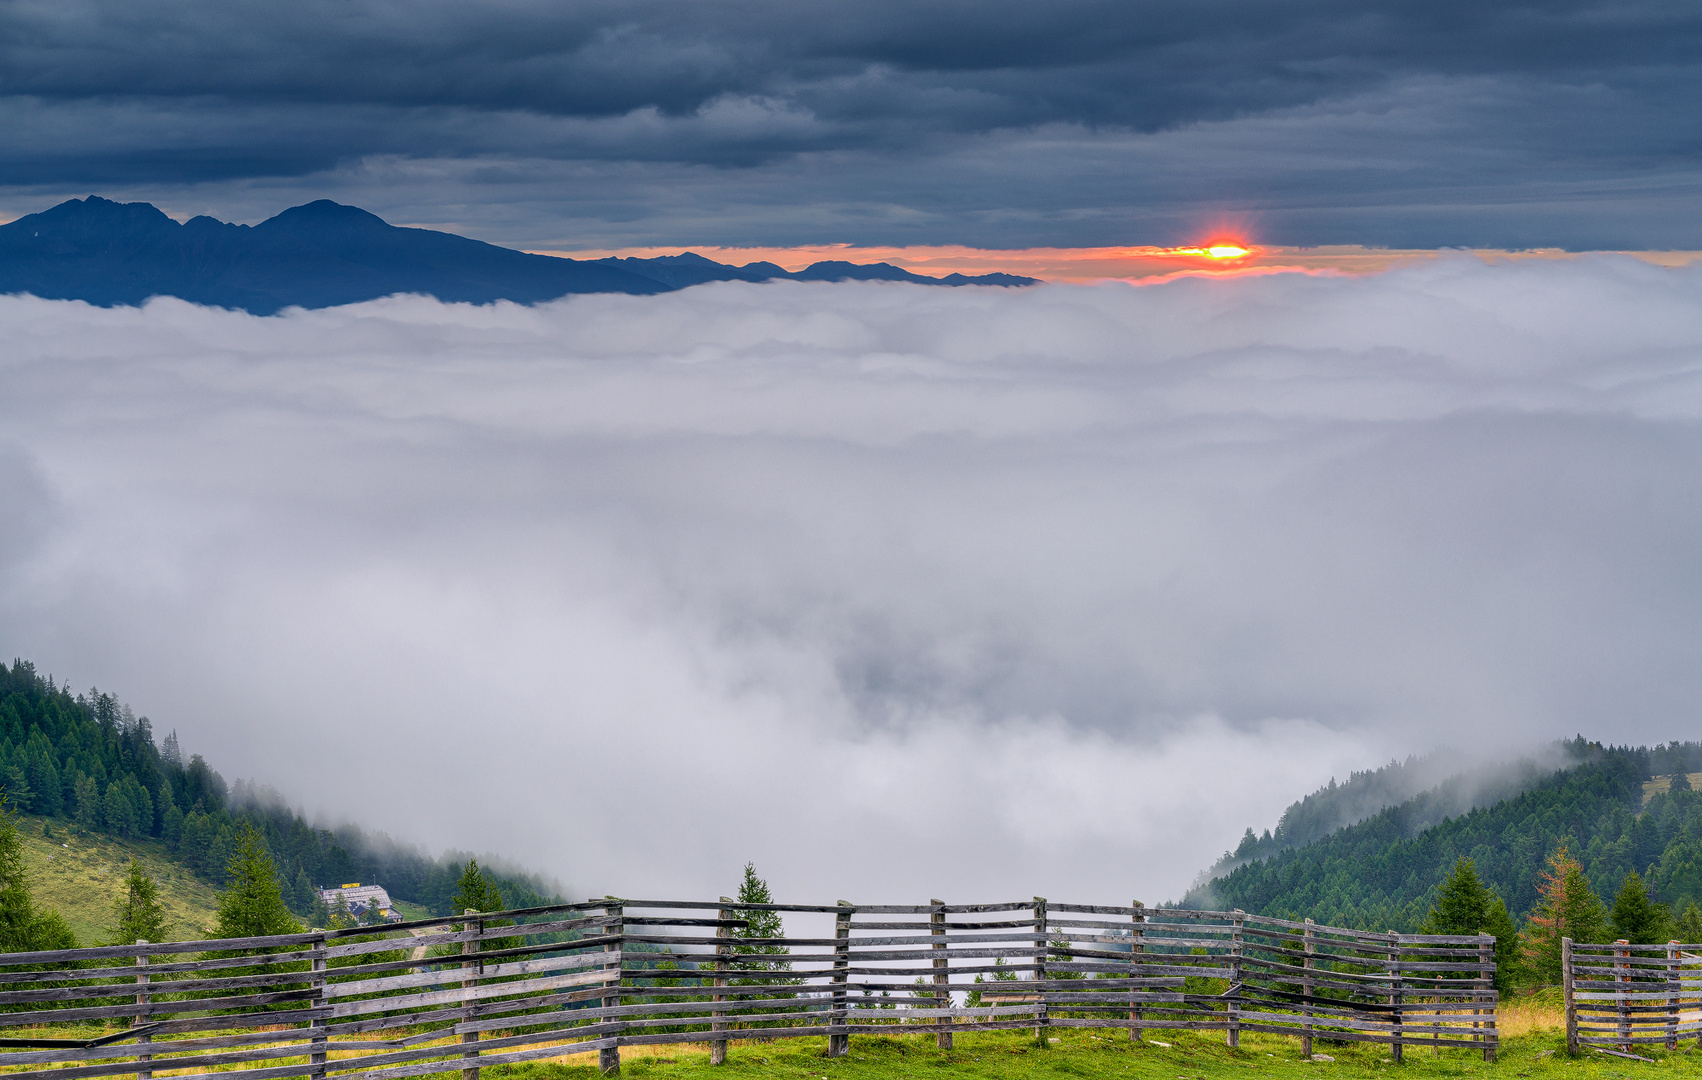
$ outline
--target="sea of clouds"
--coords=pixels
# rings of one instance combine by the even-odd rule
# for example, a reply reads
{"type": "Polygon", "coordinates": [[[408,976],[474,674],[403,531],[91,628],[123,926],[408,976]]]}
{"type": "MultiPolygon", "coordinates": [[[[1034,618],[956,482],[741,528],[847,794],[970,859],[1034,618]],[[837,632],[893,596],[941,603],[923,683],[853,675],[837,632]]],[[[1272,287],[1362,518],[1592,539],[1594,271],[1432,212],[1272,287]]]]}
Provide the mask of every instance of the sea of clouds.
{"type": "Polygon", "coordinates": [[[1004,290],[869,284],[719,284],[655,297],[585,296],[534,307],[448,305],[413,297],[262,318],[159,299],[138,310],[0,297],[0,647],[77,686],[111,690],[227,772],[273,785],[307,808],[429,844],[499,852],[559,876],[575,894],[719,896],[752,859],[783,899],[1164,901],[1240,836],[1328,778],[1442,744],[1493,753],[1575,733],[1623,742],[1695,737],[1702,670],[1702,269],[1666,270],[1618,257],[1492,265],[1464,255],[1371,277],[1275,276],[1004,290]]]}

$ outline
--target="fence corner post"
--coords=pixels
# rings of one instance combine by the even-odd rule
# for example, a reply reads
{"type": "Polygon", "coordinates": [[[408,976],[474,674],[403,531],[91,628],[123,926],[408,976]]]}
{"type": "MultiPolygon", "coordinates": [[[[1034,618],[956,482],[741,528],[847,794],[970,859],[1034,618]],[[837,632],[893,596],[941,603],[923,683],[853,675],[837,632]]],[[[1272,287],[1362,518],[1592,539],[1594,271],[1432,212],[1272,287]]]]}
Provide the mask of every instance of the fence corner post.
{"type": "MultiPolygon", "coordinates": [[[[1133,903],[1129,975],[1131,980],[1136,977],[1137,964],[1136,957],[1144,952],[1144,934],[1145,912],[1144,904],[1137,899],[1133,903]]],[[[1142,1010],[1138,1007],[1139,989],[1135,983],[1131,981],[1130,988],[1131,1001],[1129,1038],[1131,1042],[1142,1042],[1142,1010]]]]}
{"type": "Polygon", "coordinates": [[[1048,1045],[1045,1040],[1049,1025],[1046,996],[1047,964],[1049,945],[1047,898],[1037,896],[1033,898],[1034,950],[1033,974],[1035,991],[1034,1037],[1038,1046],[1043,1048],[1048,1045]]]}
{"type": "Polygon", "coordinates": [[[1303,1020],[1301,1041],[1302,1057],[1309,1059],[1313,1052],[1313,1000],[1316,988],[1314,975],[1316,946],[1315,924],[1313,919],[1306,917],[1302,936],[1303,952],[1303,974],[1302,985],[1303,1007],[1303,1020]]]}
{"type": "Polygon", "coordinates": [[[323,1080],[326,1073],[328,1019],[323,1013],[327,1006],[327,965],[326,952],[328,936],[321,932],[313,942],[311,952],[312,989],[311,1008],[320,1013],[309,1022],[310,1038],[309,1077],[313,1080],[323,1080]]]}
{"type": "MultiPolygon", "coordinates": [[[[1490,995],[1493,1007],[1488,1010],[1489,1019],[1484,1023],[1483,1038],[1483,1057],[1486,1062],[1495,1062],[1498,1049],[1498,1019],[1499,999],[1494,987],[1496,968],[1494,957],[1494,936],[1479,932],[1479,976],[1474,985],[1474,995],[1490,995]]],[[[1480,1011],[1474,1009],[1474,1016],[1480,1011]]]]}
{"type": "MultiPolygon", "coordinates": [[[[828,1057],[832,1058],[849,1055],[849,1033],[835,1030],[847,1026],[850,921],[854,910],[848,902],[840,900],[835,914],[834,955],[831,985],[831,1005],[829,1017],[828,1057]]],[[[723,1060],[725,1050],[722,1042],[723,1060]]]]}
{"type": "Polygon", "coordinates": [[[624,928],[623,905],[613,898],[605,898],[615,901],[604,906],[604,914],[614,921],[604,932],[614,940],[606,940],[604,946],[605,959],[604,970],[616,972],[613,981],[605,984],[605,992],[601,1002],[605,1014],[604,1023],[610,1025],[613,1030],[606,1037],[612,1044],[599,1049],[598,1058],[599,1072],[606,1077],[618,1076],[620,1071],[620,1022],[613,1014],[621,1005],[620,989],[624,974],[624,928]]]}
{"type": "MultiPolygon", "coordinates": [[[[728,985],[727,975],[728,959],[732,953],[731,937],[732,931],[731,922],[735,916],[735,910],[724,905],[718,912],[716,936],[717,940],[714,966],[715,972],[714,985],[716,992],[712,994],[712,1003],[724,1003],[728,996],[721,991],[728,985]]],[[[728,1047],[726,1013],[718,1008],[712,1015],[710,1048],[712,1065],[723,1065],[726,1061],[728,1047]]],[[[721,896],[722,905],[731,904],[730,898],[721,896]]]]}
{"type": "MultiPolygon", "coordinates": [[[[930,935],[940,938],[940,942],[931,946],[938,956],[932,962],[936,1009],[950,1010],[952,1000],[949,989],[949,961],[945,953],[946,919],[943,900],[929,899],[934,909],[930,914],[930,935]]],[[[948,1029],[937,1033],[936,1043],[937,1049],[948,1050],[953,1049],[953,1034],[949,1029],[953,1018],[948,1014],[939,1018],[939,1023],[948,1029]]]]}
{"type": "Polygon", "coordinates": [[[1392,975],[1390,998],[1393,1034],[1391,1058],[1396,1063],[1402,1062],[1406,1035],[1404,1025],[1405,993],[1404,971],[1399,962],[1399,955],[1392,953],[1385,960],[1392,975]]]}
{"type": "MultiPolygon", "coordinates": [[[[1622,988],[1615,991],[1615,999],[1617,1023],[1617,1031],[1623,1040],[1620,1049],[1627,1053],[1632,1053],[1630,1012],[1626,995],[1629,991],[1622,988]]],[[[1627,984],[1631,982],[1629,957],[1631,952],[1628,939],[1617,939],[1615,943],[1615,983],[1627,984]]]]}
{"type": "MultiPolygon", "coordinates": [[[[462,943],[462,955],[476,957],[482,947],[483,920],[471,918],[479,913],[472,909],[464,909],[463,931],[471,933],[462,943]]],[[[462,961],[463,978],[462,985],[463,990],[476,990],[479,984],[478,975],[482,973],[482,962],[475,959],[462,961]]],[[[464,1061],[469,1060],[476,1061],[479,1053],[477,1046],[481,1036],[478,1031],[463,1032],[461,1038],[464,1048],[461,1055],[464,1061]]],[[[463,1020],[472,1021],[477,1013],[476,995],[469,993],[464,998],[465,1004],[462,1010],[463,1020]]],[[[477,1064],[463,1066],[461,1071],[463,1080],[479,1080],[480,1068],[477,1064]]]]}
{"type": "Polygon", "coordinates": [[[1239,999],[1242,991],[1244,943],[1244,929],[1245,913],[1240,909],[1235,909],[1232,914],[1229,966],[1230,973],[1226,1004],[1226,1044],[1231,1048],[1238,1048],[1240,1039],[1240,1020],[1239,999]]]}
{"type": "Polygon", "coordinates": [[[1679,1020],[1680,977],[1678,959],[1680,942],[1670,939],[1666,948],[1666,967],[1668,996],[1665,1023],[1666,1041],[1664,1045],[1667,1050],[1677,1050],[1677,1027],[1679,1020]]]}
{"type": "Polygon", "coordinates": [[[1580,1052],[1574,980],[1573,959],[1573,940],[1569,937],[1561,937],[1561,969],[1566,1028],[1566,1048],[1569,1055],[1576,1055],[1580,1052]]]}
{"type": "MultiPolygon", "coordinates": [[[[150,957],[145,952],[135,957],[137,991],[136,998],[138,1012],[133,1024],[137,1026],[146,1025],[149,1015],[149,976],[147,972],[150,957]]],[[[151,1080],[152,1074],[151,1070],[139,1068],[136,1074],[138,1080],[151,1080]]],[[[151,1034],[141,1034],[136,1040],[139,1050],[146,1044],[151,1043],[151,1034]]],[[[138,1066],[153,1059],[150,1054],[139,1053],[137,1059],[138,1066]]],[[[137,939],[135,944],[139,946],[150,944],[146,939],[137,939]]]]}

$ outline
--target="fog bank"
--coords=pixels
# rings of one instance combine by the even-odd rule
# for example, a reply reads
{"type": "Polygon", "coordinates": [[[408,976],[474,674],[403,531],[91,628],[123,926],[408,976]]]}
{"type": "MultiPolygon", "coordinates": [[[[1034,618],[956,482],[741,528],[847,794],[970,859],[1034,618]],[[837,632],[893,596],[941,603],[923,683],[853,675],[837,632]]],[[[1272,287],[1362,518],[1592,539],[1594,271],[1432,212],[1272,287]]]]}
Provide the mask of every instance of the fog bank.
{"type": "Polygon", "coordinates": [[[1486,753],[1571,734],[1646,742],[1693,735],[1702,580],[1692,571],[1702,536],[1702,274],[1609,257],[1491,267],[1462,256],[1366,278],[1286,276],[1013,290],[846,284],[714,285],[657,297],[581,296],[536,308],[451,306],[413,297],[263,319],[160,299],[139,310],[0,297],[0,648],[78,686],[111,689],[231,776],[252,776],[300,803],[428,846],[500,851],[590,894],[720,896],[752,858],[783,899],[1169,899],[1243,834],[1329,778],[1443,744],[1486,753]]]}

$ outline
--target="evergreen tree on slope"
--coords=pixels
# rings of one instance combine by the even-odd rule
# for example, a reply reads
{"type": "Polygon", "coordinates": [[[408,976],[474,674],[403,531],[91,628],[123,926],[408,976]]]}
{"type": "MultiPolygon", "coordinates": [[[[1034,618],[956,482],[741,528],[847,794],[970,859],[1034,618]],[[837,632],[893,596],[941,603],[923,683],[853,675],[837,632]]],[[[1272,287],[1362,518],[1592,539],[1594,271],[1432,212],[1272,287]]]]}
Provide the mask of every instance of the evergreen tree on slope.
{"type": "Polygon", "coordinates": [[[1633,870],[1626,877],[1615,899],[1610,912],[1611,928],[1616,940],[1622,939],[1635,944],[1666,943],[1673,920],[1667,909],[1653,900],[1643,878],[1633,870]]]}
{"type": "Polygon", "coordinates": [[[233,938],[299,933],[303,929],[289,912],[284,902],[274,862],[267,851],[262,837],[252,824],[246,823],[235,839],[235,850],[227,865],[227,889],[218,896],[217,936],[233,938]]]}
{"type": "Polygon", "coordinates": [[[1421,932],[1442,935],[1469,935],[1487,933],[1495,936],[1496,988],[1505,994],[1514,986],[1520,963],[1518,932],[1501,898],[1481,882],[1472,859],[1461,856],[1439,890],[1437,898],[1426,919],[1421,932]]]}
{"type": "Polygon", "coordinates": [[[141,940],[160,942],[170,940],[170,928],[165,909],[159,898],[156,884],[143,870],[138,862],[132,858],[125,881],[125,893],[114,903],[114,929],[111,936],[111,943],[117,945],[129,945],[141,940]]]}
{"type": "Polygon", "coordinates": [[[1524,939],[1525,959],[1539,982],[1552,985],[1561,981],[1561,938],[1568,937],[1578,942],[1604,943],[1610,931],[1606,909],[1585,876],[1582,868],[1563,843],[1551,855],[1540,879],[1538,902],[1528,919],[1524,939]]]}

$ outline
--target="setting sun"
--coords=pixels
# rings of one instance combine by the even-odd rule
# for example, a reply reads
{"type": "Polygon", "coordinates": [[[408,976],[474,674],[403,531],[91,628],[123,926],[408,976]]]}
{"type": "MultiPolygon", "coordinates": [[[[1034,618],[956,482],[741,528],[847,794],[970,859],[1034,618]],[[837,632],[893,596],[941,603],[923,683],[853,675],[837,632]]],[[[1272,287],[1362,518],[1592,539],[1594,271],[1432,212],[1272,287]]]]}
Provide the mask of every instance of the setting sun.
{"type": "Polygon", "coordinates": [[[1219,242],[1206,247],[1203,252],[1213,259],[1235,259],[1243,257],[1250,253],[1249,249],[1232,242],[1219,242]]]}

